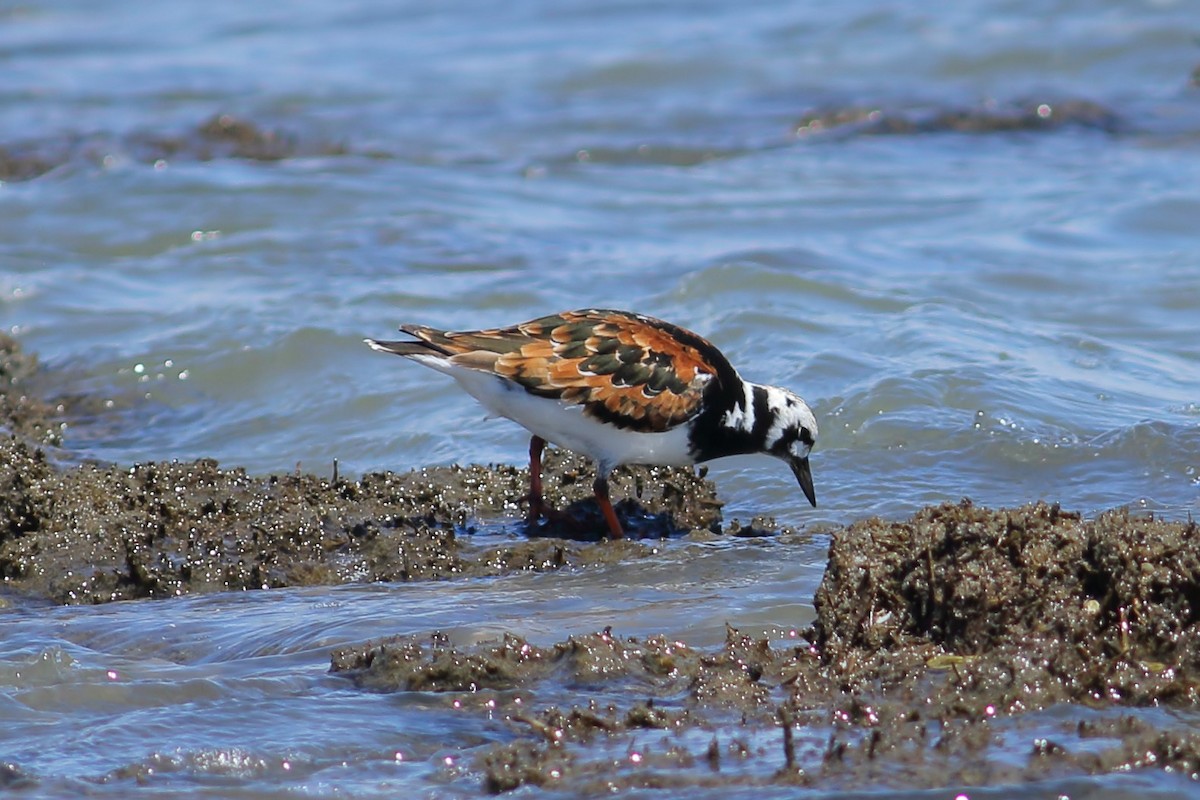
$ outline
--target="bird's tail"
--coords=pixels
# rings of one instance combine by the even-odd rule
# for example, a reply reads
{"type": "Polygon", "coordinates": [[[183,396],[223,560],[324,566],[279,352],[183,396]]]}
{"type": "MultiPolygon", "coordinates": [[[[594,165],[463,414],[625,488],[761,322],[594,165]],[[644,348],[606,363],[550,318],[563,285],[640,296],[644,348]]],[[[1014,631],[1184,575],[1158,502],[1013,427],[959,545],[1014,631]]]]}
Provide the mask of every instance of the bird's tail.
{"type": "Polygon", "coordinates": [[[401,356],[432,356],[444,359],[448,354],[439,347],[423,341],[381,341],[368,338],[363,341],[373,349],[381,352],[385,352],[401,356]]]}
{"type": "Polygon", "coordinates": [[[400,326],[400,331],[414,336],[417,340],[399,341],[381,341],[368,338],[364,340],[373,349],[402,356],[433,356],[439,358],[447,358],[460,352],[464,349],[453,346],[447,332],[425,326],[406,324],[400,326]]]}

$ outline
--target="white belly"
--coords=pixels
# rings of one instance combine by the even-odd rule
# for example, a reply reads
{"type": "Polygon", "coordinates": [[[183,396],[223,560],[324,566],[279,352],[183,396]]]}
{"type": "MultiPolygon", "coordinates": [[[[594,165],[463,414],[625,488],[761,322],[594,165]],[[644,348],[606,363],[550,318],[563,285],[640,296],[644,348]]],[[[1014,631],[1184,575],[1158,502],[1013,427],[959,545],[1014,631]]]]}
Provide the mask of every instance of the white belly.
{"type": "Polygon", "coordinates": [[[581,406],[565,404],[555,400],[531,395],[520,387],[488,373],[462,368],[441,369],[453,376],[463,388],[494,414],[510,419],[549,442],[592,458],[606,471],[620,464],[689,465],[695,463],[689,452],[687,427],[682,425],[663,433],[643,433],[620,429],[600,422],[585,415],[581,406]]]}

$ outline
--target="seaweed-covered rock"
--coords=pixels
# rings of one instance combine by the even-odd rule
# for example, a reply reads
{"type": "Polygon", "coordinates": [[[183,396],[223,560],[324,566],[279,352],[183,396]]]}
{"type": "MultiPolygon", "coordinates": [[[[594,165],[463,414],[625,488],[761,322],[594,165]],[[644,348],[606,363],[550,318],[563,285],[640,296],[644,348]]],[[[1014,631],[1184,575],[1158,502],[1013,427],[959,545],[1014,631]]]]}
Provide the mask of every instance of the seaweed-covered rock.
{"type": "Polygon", "coordinates": [[[0,333],[0,434],[7,433],[41,444],[56,445],[61,443],[60,419],[62,415],[62,409],[44,399],[37,390],[34,380],[38,372],[38,362],[36,357],[23,351],[18,341],[7,335],[0,333]]]}
{"type": "Polygon", "coordinates": [[[1044,502],[1000,512],[963,503],[924,509],[906,522],[886,522],[876,518],[856,523],[834,535],[826,575],[814,599],[817,610],[816,644],[832,654],[850,647],[874,650],[913,642],[930,642],[958,654],[978,654],[1002,644],[1040,639],[1068,640],[1093,652],[1123,653],[1144,659],[1200,666],[1195,638],[1200,629],[1200,550],[1195,523],[1162,522],[1121,511],[1109,512],[1089,521],[1044,502]]]}
{"type": "Polygon", "coordinates": [[[454,648],[442,635],[434,633],[427,642],[417,637],[395,637],[333,652],[331,671],[351,678],[357,685],[379,691],[475,691],[481,689],[510,689],[534,684],[552,674],[567,675],[573,684],[581,686],[604,686],[615,680],[624,683],[632,680],[652,684],[675,680],[699,658],[689,647],[657,636],[641,642],[604,632],[572,637],[549,648],[537,648],[518,636],[507,633],[500,642],[467,649],[454,648]]]}
{"type": "MultiPolygon", "coordinates": [[[[289,474],[254,477],[239,468],[223,469],[213,460],[141,464],[126,468],[87,465],[69,469],[53,468],[41,451],[12,437],[0,440],[0,573],[11,589],[65,603],[91,603],[202,592],[365,581],[405,581],[549,569],[649,555],[650,549],[636,542],[602,543],[604,528],[597,512],[588,513],[590,487],[575,478],[588,468],[581,458],[559,453],[547,458],[547,485],[581,515],[571,535],[581,528],[596,545],[546,537],[560,531],[542,528],[532,538],[515,502],[528,482],[525,471],[509,467],[442,467],[402,474],[370,473],[357,480],[331,480],[310,475],[289,474]],[[487,536],[476,541],[470,532],[481,517],[512,531],[510,537],[487,536]]],[[[713,502],[713,486],[688,471],[634,468],[613,481],[619,487],[643,485],[642,500],[624,500],[618,507],[634,536],[674,534],[697,520],[716,528],[720,504],[713,502]]]]}
{"type": "MultiPolygon", "coordinates": [[[[477,749],[474,759],[485,789],[496,794],[523,786],[562,787],[583,795],[653,787],[773,787],[800,785],[831,790],[935,787],[1010,783],[1156,767],[1194,776],[1200,764],[1200,738],[1182,723],[1166,730],[1124,713],[1105,714],[1124,703],[1116,694],[1088,698],[1092,711],[1081,723],[1070,714],[1046,718],[1032,714],[1050,695],[1038,684],[1059,682],[1038,650],[1003,649],[973,657],[937,656],[935,646],[908,644],[891,651],[856,651],[829,663],[811,648],[782,647],[729,628],[724,646],[705,653],[659,635],[642,641],[605,631],[536,647],[511,632],[500,641],[454,647],[441,636],[397,638],[336,651],[331,670],[372,691],[433,692],[424,701],[457,713],[477,713],[507,726],[510,739],[477,749]],[[1024,761],[1013,757],[1008,743],[1025,736],[1032,743],[1024,761]]],[[[1052,693],[1056,701],[1072,699],[1060,690],[1052,693]]],[[[1115,656],[1096,666],[1112,667],[1115,656]]]]}
{"type": "Polygon", "coordinates": [[[993,704],[1033,708],[1065,700],[1111,700],[1139,704],[1175,699],[1200,700],[1200,540],[1194,523],[1164,522],[1112,510],[1091,521],[1043,503],[995,512],[966,502],[921,510],[911,520],[891,523],[871,518],[834,534],[827,571],[814,599],[818,614],[812,638],[826,663],[857,664],[863,684],[869,675],[893,675],[923,661],[954,670],[959,685],[991,686],[993,704]]]}

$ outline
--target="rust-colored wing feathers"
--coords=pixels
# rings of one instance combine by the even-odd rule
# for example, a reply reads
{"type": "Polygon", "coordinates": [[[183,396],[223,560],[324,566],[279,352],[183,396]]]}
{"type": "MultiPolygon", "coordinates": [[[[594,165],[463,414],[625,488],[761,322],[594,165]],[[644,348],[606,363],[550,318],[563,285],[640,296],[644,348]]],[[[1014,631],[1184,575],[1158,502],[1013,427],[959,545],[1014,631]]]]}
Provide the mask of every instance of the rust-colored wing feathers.
{"type": "Polygon", "coordinates": [[[630,429],[648,431],[666,430],[686,421],[699,412],[705,388],[713,380],[732,370],[712,345],[699,336],[654,319],[619,311],[587,310],[551,315],[509,328],[462,332],[443,332],[421,326],[406,326],[402,329],[449,356],[451,363],[491,372],[518,383],[530,393],[584,406],[585,413],[630,429]]]}

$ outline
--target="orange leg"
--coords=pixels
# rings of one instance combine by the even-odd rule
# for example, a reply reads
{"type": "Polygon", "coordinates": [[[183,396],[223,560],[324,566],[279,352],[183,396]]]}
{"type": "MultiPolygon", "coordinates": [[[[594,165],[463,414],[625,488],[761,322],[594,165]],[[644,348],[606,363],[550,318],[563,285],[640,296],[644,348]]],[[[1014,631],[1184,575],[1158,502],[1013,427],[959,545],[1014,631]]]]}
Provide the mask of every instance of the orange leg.
{"type": "Polygon", "coordinates": [[[530,447],[530,492],[528,497],[529,501],[529,524],[534,527],[547,510],[543,498],[542,491],[541,456],[546,443],[544,439],[536,435],[531,438],[530,447]]]}
{"type": "Polygon", "coordinates": [[[606,477],[597,477],[594,482],[593,487],[597,502],[609,527],[610,537],[615,540],[624,538],[624,532],[614,510],[610,499],[608,482],[606,477]]]}
{"type": "Polygon", "coordinates": [[[530,492],[524,499],[528,499],[529,507],[528,524],[532,527],[537,527],[541,519],[565,525],[573,525],[576,521],[568,514],[548,506],[544,501],[543,492],[541,457],[547,441],[536,435],[531,438],[530,449],[530,492]]]}
{"type": "MultiPolygon", "coordinates": [[[[544,439],[536,435],[531,438],[530,447],[530,491],[528,496],[529,506],[528,524],[535,528],[543,517],[561,522],[574,523],[574,519],[563,513],[547,507],[543,498],[541,458],[546,443],[544,439]]],[[[624,532],[611,503],[607,479],[603,477],[596,477],[593,486],[595,497],[607,524],[612,539],[624,539],[624,532]]]]}

